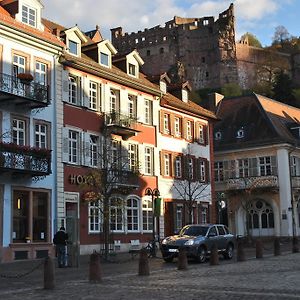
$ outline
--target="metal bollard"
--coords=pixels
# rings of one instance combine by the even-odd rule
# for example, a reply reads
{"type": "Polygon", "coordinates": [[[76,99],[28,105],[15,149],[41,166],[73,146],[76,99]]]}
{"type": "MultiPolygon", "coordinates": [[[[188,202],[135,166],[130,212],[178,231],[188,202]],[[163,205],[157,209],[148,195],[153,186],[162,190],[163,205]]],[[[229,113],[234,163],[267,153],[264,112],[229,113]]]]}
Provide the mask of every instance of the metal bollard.
{"type": "Polygon", "coordinates": [[[293,253],[297,253],[299,252],[299,248],[298,239],[297,237],[293,237],[292,242],[292,251],[293,253]]]}
{"type": "Polygon", "coordinates": [[[182,247],[179,249],[178,260],[178,270],[187,270],[188,261],[187,260],[186,250],[182,247]]]}
{"type": "Polygon", "coordinates": [[[277,256],[281,255],[280,244],[280,239],[277,237],[275,237],[274,242],[274,256],[277,256]]]}
{"type": "Polygon", "coordinates": [[[44,289],[54,289],[55,285],[54,263],[53,259],[48,256],[49,257],[45,258],[44,265],[44,289]]]}
{"type": "Polygon", "coordinates": [[[219,258],[217,246],[215,243],[212,246],[210,256],[210,265],[218,265],[219,263],[219,258]]]}
{"type": "Polygon", "coordinates": [[[245,256],[244,247],[242,241],[238,241],[237,244],[237,261],[241,262],[246,260],[245,256]]]}
{"type": "Polygon", "coordinates": [[[102,273],[100,261],[100,257],[99,253],[95,252],[90,255],[89,274],[89,282],[92,283],[98,283],[102,281],[102,273]]]}
{"type": "Polygon", "coordinates": [[[148,254],[145,248],[140,250],[139,265],[139,270],[138,275],[142,276],[146,276],[150,275],[149,265],[148,254]]]}
{"type": "Polygon", "coordinates": [[[257,239],[256,242],[256,258],[258,259],[263,258],[263,244],[261,240],[259,239],[257,239]]]}

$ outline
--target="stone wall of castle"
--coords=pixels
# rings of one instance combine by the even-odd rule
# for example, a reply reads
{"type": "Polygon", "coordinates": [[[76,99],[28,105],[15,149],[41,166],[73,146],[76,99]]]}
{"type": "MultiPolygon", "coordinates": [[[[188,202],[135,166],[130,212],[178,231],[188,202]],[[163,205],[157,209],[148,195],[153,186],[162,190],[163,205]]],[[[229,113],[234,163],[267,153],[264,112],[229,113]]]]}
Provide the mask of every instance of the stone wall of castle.
{"type": "MultiPolygon", "coordinates": [[[[229,8],[220,14],[216,21],[214,17],[192,18],[188,18],[174,17],[174,19],[166,22],[164,27],[158,26],[131,34],[124,33],[121,27],[111,29],[112,42],[121,54],[137,49],[145,62],[142,70],[145,74],[156,75],[173,70],[175,65],[183,65],[185,73],[184,79],[189,81],[193,89],[210,88],[217,88],[229,83],[234,83],[239,84],[242,88],[249,89],[255,85],[257,80],[257,70],[267,64],[271,65],[278,62],[291,72],[291,65],[290,56],[277,53],[271,53],[270,51],[249,46],[247,41],[236,43],[235,36],[235,27],[234,8],[232,3],[229,8]]],[[[299,77],[299,68],[293,72],[299,77]]],[[[300,58],[296,56],[295,61],[299,63],[300,58]]]]}
{"type": "Polygon", "coordinates": [[[237,81],[237,70],[235,58],[235,36],[233,6],[232,4],[229,9],[219,14],[219,17],[215,22],[214,17],[194,18],[186,18],[174,17],[174,19],[165,23],[164,27],[158,26],[135,33],[128,34],[123,32],[121,27],[115,28],[111,30],[112,36],[112,43],[118,49],[119,53],[126,53],[136,48],[144,60],[145,64],[142,69],[144,73],[154,75],[164,72],[168,72],[178,61],[184,64],[186,75],[185,79],[190,81],[191,85],[196,89],[207,87],[216,87],[221,85],[226,82],[237,81]]]}

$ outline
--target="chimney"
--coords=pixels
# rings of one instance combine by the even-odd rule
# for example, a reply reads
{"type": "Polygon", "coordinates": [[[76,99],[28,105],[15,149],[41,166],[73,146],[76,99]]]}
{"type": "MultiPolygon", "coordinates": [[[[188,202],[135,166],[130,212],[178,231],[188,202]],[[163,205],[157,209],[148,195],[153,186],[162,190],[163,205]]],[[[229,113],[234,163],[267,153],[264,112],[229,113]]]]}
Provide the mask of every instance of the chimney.
{"type": "Polygon", "coordinates": [[[54,28],[52,32],[55,36],[60,37],[60,29],[56,28],[54,28]]]}
{"type": "Polygon", "coordinates": [[[209,101],[208,106],[209,110],[213,111],[214,112],[215,112],[219,102],[225,97],[221,94],[214,92],[216,93],[212,93],[208,95],[208,99],[209,101]]]}

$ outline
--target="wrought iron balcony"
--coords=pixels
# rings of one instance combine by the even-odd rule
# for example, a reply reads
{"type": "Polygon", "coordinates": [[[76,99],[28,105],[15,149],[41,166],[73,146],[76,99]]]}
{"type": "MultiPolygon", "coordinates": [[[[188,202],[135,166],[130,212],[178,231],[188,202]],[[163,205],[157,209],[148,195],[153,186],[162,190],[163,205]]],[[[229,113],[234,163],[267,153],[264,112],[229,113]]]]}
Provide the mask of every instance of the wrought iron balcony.
{"type": "Polygon", "coordinates": [[[228,190],[242,190],[249,189],[270,188],[277,188],[279,187],[278,182],[278,177],[274,175],[271,175],[267,176],[258,176],[239,178],[234,178],[226,179],[222,182],[216,182],[216,189],[219,190],[219,188],[224,188],[228,190]]]}
{"type": "Polygon", "coordinates": [[[125,139],[130,138],[128,137],[134,136],[139,132],[136,128],[137,123],[137,119],[136,118],[132,118],[128,116],[124,115],[114,112],[112,112],[104,115],[104,125],[108,128],[109,128],[111,133],[122,136],[125,139]]]}
{"type": "Polygon", "coordinates": [[[292,188],[300,188],[300,176],[292,176],[292,188]]]}
{"type": "Polygon", "coordinates": [[[6,172],[15,173],[29,174],[31,176],[45,176],[51,174],[51,151],[49,150],[36,148],[25,146],[21,146],[11,143],[0,143],[0,172],[2,173],[6,172]]]}
{"type": "Polygon", "coordinates": [[[109,177],[115,188],[137,188],[139,185],[139,178],[138,173],[133,171],[127,170],[111,170],[107,173],[109,173],[109,177]]]}
{"type": "Polygon", "coordinates": [[[0,104],[11,104],[12,102],[17,105],[23,106],[27,106],[31,109],[36,108],[46,107],[50,104],[49,93],[49,87],[35,82],[31,81],[22,80],[14,76],[6,74],[0,73],[0,104]]]}

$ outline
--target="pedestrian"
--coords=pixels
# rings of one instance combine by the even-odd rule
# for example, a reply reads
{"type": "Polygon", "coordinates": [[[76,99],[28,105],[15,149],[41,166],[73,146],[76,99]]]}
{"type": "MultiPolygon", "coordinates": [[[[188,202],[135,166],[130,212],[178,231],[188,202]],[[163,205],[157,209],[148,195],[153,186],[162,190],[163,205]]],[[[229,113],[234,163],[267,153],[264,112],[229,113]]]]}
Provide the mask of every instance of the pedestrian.
{"type": "Polygon", "coordinates": [[[56,247],[56,251],[58,259],[58,264],[59,268],[62,268],[66,266],[66,247],[68,238],[68,234],[66,232],[64,227],[60,227],[59,231],[54,235],[53,242],[54,243],[56,247]]]}

